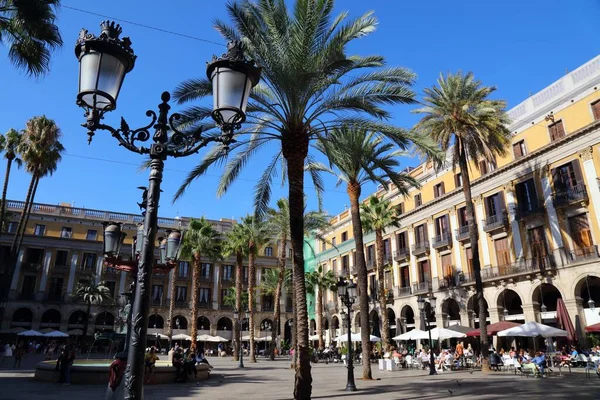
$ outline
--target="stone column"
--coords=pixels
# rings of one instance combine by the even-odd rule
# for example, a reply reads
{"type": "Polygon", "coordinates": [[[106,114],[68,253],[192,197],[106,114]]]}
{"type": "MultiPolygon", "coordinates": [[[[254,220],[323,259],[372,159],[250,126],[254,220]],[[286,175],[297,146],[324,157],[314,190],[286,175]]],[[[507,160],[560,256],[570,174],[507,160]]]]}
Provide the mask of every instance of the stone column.
{"type": "Polygon", "coordinates": [[[433,246],[433,239],[435,236],[435,228],[433,218],[431,218],[427,221],[428,225],[428,230],[429,238],[426,240],[429,240],[429,244],[430,258],[429,256],[431,267],[431,277],[432,281],[438,277],[437,254],[436,250],[433,246]]]}
{"type": "Polygon", "coordinates": [[[538,313],[537,313],[535,305],[532,303],[527,303],[522,305],[522,306],[525,322],[539,322],[538,319],[538,313]]]}
{"type": "MultiPolygon", "coordinates": [[[[416,258],[414,255],[410,254],[410,278],[411,282],[409,283],[412,288],[412,283],[417,283],[418,281],[418,276],[416,258]]],[[[411,226],[408,230],[409,251],[412,251],[413,246],[415,245],[414,231],[411,226]]]]}
{"type": "MultiPolygon", "coordinates": [[[[262,272],[262,268],[257,266],[255,272],[256,273],[255,280],[255,291],[256,307],[256,311],[261,313],[262,309],[262,301],[260,289],[259,287],[261,282],[262,272]]],[[[316,300],[316,295],[315,297],[315,302],[316,300]]]]}
{"type": "Polygon", "coordinates": [[[103,270],[104,256],[101,254],[100,254],[97,261],[96,272],[95,281],[96,285],[101,281],[102,277],[103,270]]]}
{"type": "Polygon", "coordinates": [[[67,286],[66,292],[67,296],[72,294],[75,281],[75,277],[77,268],[78,258],[78,254],[75,250],[72,255],[71,265],[70,267],[67,286]]]}
{"type": "MultiPolygon", "coordinates": [[[[453,237],[452,240],[454,241],[453,246],[454,260],[454,264],[456,271],[462,271],[461,247],[460,243],[453,237]]],[[[456,212],[456,208],[450,208],[449,212],[450,228],[450,234],[455,236],[455,233],[458,229],[458,224],[456,212]]]]}
{"type": "MultiPolygon", "coordinates": [[[[593,160],[593,147],[590,147],[583,150],[579,153],[583,166],[583,172],[587,183],[586,187],[590,201],[590,205],[594,212],[597,226],[600,227],[600,188],[597,179],[598,175],[593,160]]],[[[595,230],[590,227],[591,233],[595,230]]]]}
{"type": "Polygon", "coordinates": [[[466,309],[465,310],[461,310],[459,314],[460,316],[461,325],[464,326],[471,327],[469,315],[466,309]]]}
{"type": "Polygon", "coordinates": [[[12,279],[10,288],[9,299],[15,299],[17,296],[18,285],[20,276],[20,272],[24,256],[24,250],[20,250],[17,257],[17,260],[14,273],[12,279]]]}
{"type": "Polygon", "coordinates": [[[36,298],[38,301],[43,300],[46,289],[48,276],[51,263],[52,253],[51,251],[46,251],[43,263],[42,277],[41,278],[37,295],[36,293],[36,298]]]}
{"type": "Polygon", "coordinates": [[[491,264],[490,254],[487,235],[483,228],[483,220],[485,219],[485,215],[483,205],[483,200],[481,196],[473,198],[475,205],[475,211],[477,223],[479,234],[479,251],[481,263],[481,268],[492,265],[491,264]]]}
{"type": "Polygon", "coordinates": [[[508,218],[512,233],[513,246],[514,254],[510,251],[511,257],[514,257],[513,262],[521,260],[523,257],[523,252],[522,243],[519,226],[519,223],[516,219],[517,208],[515,198],[514,185],[511,184],[508,188],[505,189],[506,196],[506,200],[508,212],[508,218]]]}
{"type": "Polygon", "coordinates": [[[213,308],[214,310],[218,310],[219,304],[219,294],[220,283],[219,279],[221,266],[216,264],[213,264],[214,268],[213,275],[213,287],[212,302],[213,308]]]}
{"type": "Polygon", "coordinates": [[[549,168],[547,165],[543,167],[541,181],[543,194],[545,203],[546,213],[548,217],[552,240],[553,249],[555,260],[558,265],[563,265],[567,261],[563,258],[564,252],[564,245],[561,234],[558,217],[552,201],[552,189],[549,180],[549,168]]]}
{"type": "Polygon", "coordinates": [[[497,307],[493,306],[488,308],[490,323],[496,323],[500,322],[501,319],[500,318],[501,313],[499,309],[497,307]]]}

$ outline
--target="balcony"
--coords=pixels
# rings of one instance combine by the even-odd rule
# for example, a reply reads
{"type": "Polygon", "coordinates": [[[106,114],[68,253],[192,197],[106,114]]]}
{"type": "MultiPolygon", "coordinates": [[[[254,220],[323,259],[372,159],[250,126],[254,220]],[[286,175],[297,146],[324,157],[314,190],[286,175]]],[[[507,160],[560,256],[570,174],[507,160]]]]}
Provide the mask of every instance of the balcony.
{"type": "Polygon", "coordinates": [[[410,296],[412,291],[410,286],[400,287],[396,286],[395,288],[394,286],[394,295],[395,297],[399,297],[410,296]]]}
{"type": "Polygon", "coordinates": [[[458,241],[462,241],[469,240],[469,225],[464,225],[455,230],[455,239],[458,241]]]}
{"type": "Polygon", "coordinates": [[[578,184],[571,188],[565,189],[555,190],[552,196],[553,203],[556,208],[569,206],[574,203],[583,202],[588,202],[588,196],[586,188],[584,184],[578,184]]]}
{"type": "Polygon", "coordinates": [[[417,294],[427,292],[429,292],[432,287],[431,282],[427,281],[426,282],[422,282],[414,283],[413,286],[413,294],[417,294]]]}
{"type": "Polygon", "coordinates": [[[34,297],[35,293],[31,292],[21,292],[17,297],[18,300],[34,300],[35,296],[34,297]]]}
{"type": "Polygon", "coordinates": [[[162,306],[163,304],[163,299],[161,298],[153,298],[155,299],[151,299],[151,304],[154,306],[162,306]]]}
{"type": "Polygon", "coordinates": [[[46,295],[46,301],[51,302],[62,302],[63,298],[62,294],[60,293],[50,293],[46,295]]]}
{"type": "Polygon", "coordinates": [[[489,267],[481,269],[481,275],[482,281],[487,281],[510,277],[516,277],[520,275],[540,273],[553,270],[557,267],[553,256],[551,255],[541,257],[537,257],[520,261],[512,264],[500,266],[489,267]]]}
{"type": "Polygon", "coordinates": [[[95,274],[95,268],[86,266],[79,268],[78,272],[82,275],[90,276],[95,274]]]}
{"type": "Polygon", "coordinates": [[[429,242],[427,241],[422,241],[424,242],[415,243],[412,247],[412,254],[416,256],[425,254],[429,252],[429,247],[430,249],[429,242]]]}
{"type": "Polygon", "coordinates": [[[522,204],[523,208],[517,208],[517,213],[516,217],[521,220],[524,219],[541,215],[545,214],[545,210],[544,201],[539,200],[531,204],[522,204]]]}
{"type": "Polygon", "coordinates": [[[432,238],[432,246],[437,249],[451,246],[452,241],[451,238],[451,234],[447,232],[445,232],[432,238]]]}
{"type": "Polygon", "coordinates": [[[269,305],[263,305],[261,309],[264,312],[273,312],[274,310],[274,306],[271,304],[267,304],[269,305]]]}
{"type": "Polygon", "coordinates": [[[202,301],[203,302],[198,302],[198,307],[200,308],[204,308],[204,309],[208,308],[212,308],[212,302],[202,301]]]}
{"type": "Polygon", "coordinates": [[[201,275],[200,277],[200,281],[205,282],[207,282],[211,280],[211,276],[209,275],[201,275]]]}
{"type": "Polygon", "coordinates": [[[456,275],[454,274],[449,274],[440,278],[434,278],[436,279],[437,287],[438,290],[446,290],[454,287],[458,287],[460,282],[458,280],[456,275]]]}
{"type": "Polygon", "coordinates": [[[593,245],[588,247],[576,249],[570,251],[570,260],[568,260],[569,263],[573,263],[596,259],[600,257],[597,246],[593,245]]]}
{"type": "Polygon", "coordinates": [[[189,278],[187,274],[182,276],[178,275],[177,276],[176,280],[179,282],[186,282],[190,279],[189,278]]]}
{"type": "Polygon", "coordinates": [[[177,300],[179,301],[175,301],[175,307],[180,308],[188,308],[189,304],[190,303],[186,300],[177,300]]]}
{"type": "Polygon", "coordinates": [[[109,268],[105,268],[103,271],[104,276],[109,277],[115,277],[117,276],[119,271],[114,268],[113,268],[107,267],[109,268]]]}
{"type": "Polygon", "coordinates": [[[369,260],[366,260],[366,267],[368,271],[373,269],[375,266],[375,260],[373,259],[369,260]]]}
{"type": "Polygon", "coordinates": [[[405,261],[403,260],[408,260],[410,256],[410,253],[408,248],[399,248],[399,249],[395,251],[394,256],[395,261],[400,262],[405,261]]]}
{"type": "Polygon", "coordinates": [[[226,284],[230,284],[234,282],[234,277],[232,276],[223,276],[222,279],[222,283],[226,284]]]}
{"type": "Polygon", "coordinates": [[[383,264],[386,265],[392,265],[393,263],[393,258],[391,254],[387,253],[386,252],[383,256],[383,264]]]}
{"type": "Polygon", "coordinates": [[[52,267],[51,272],[62,273],[68,272],[70,269],[70,265],[56,264],[52,267]]]}
{"type": "Polygon", "coordinates": [[[20,268],[24,271],[33,272],[37,272],[42,270],[44,265],[40,262],[23,262],[20,268]]]}
{"type": "Polygon", "coordinates": [[[490,216],[482,220],[483,228],[484,232],[490,232],[498,230],[502,230],[506,229],[508,225],[508,221],[507,217],[505,213],[501,213],[494,215],[490,216]]]}

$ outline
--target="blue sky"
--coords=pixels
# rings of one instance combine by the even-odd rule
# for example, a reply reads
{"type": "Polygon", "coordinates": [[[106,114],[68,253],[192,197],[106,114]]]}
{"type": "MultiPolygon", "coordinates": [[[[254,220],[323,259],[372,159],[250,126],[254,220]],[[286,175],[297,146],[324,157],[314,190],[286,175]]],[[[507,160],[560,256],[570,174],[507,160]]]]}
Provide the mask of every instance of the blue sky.
{"type": "MultiPolygon", "coordinates": [[[[585,62],[599,54],[597,32],[600,2],[595,0],[560,1],[545,0],[508,0],[503,2],[423,0],[419,1],[383,0],[337,0],[336,11],[348,10],[354,18],[372,9],[380,21],[376,32],[352,44],[349,52],[363,55],[380,54],[386,57],[388,64],[408,67],[418,75],[415,91],[433,84],[440,72],[470,70],[487,85],[498,86],[497,97],[505,99],[511,107],[585,62]]],[[[66,154],[56,173],[40,182],[35,201],[52,204],[66,202],[81,207],[138,213],[139,192],[136,187],[147,183],[147,174],[137,172],[142,158],[121,148],[104,132],[98,132],[91,146],[87,146],[83,113],[76,105],[78,64],[74,54],[74,43],[82,26],[97,34],[102,17],[62,8],[59,13],[59,26],[65,45],[53,55],[51,73],[42,79],[34,80],[12,66],[6,58],[6,47],[0,47],[0,132],[23,128],[27,119],[42,114],[54,119],[63,131],[66,154]]],[[[204,75],[206,63],[214,53],[222,54],[225,47],[172,35],[121,22],[125,36],[129,36],[138,57],[135,68],[126,78],[117,109],[107,116],[105,122],[117,124],[122,114],[132,127],[146,123],[144,112],[149,108],[156,109],[162,91],[171,90],[184,79],[204,75]]],[[[171,199],[188,170],[199,161],[200,155],[166,162],[160,213],[164,217],[205,215],[210,218],[237,218],[251,211],[254,182],[259,178],[268,159],[259,153],[226,195],[218,200],[215,194],[220,170],[212,170],[209,175],[196,182],[182,199],[171,205],[171,199]]],[[[224,1],[177,1],[139,0],[90,2],[63,0],[63,5],[81,8],[89,11],[213,41],[224,43],[211,25],[215,18],[227,18],[224,1]]],[[[348,202],[344,187],[335,188],[335,180],[328,179],[324,208],[333,215],[341,211],[348,202]]],[[[29,181],[29,175],[19,171],[12,174],[8,195],[9,199],[24,199],[29,181]]],[[[399,106],[394,111],[394,123],[408,128],[416,122],[416,116],[410,114],[411,106],[399,106]]],[[[288,190],[275,185],[272,199],[283,196],[288,190]]],[[[315,208],[313,192],[308,188],[309,207],[315,208]]],[[[405,159],[405,165],[414,165],[416,160],[405,159]]],[[[0,176],[4,176],[5,165],[0,163],[0,176]]],[[[367,196],[374,187],[368,187],[363,191],[367,196]]]]}

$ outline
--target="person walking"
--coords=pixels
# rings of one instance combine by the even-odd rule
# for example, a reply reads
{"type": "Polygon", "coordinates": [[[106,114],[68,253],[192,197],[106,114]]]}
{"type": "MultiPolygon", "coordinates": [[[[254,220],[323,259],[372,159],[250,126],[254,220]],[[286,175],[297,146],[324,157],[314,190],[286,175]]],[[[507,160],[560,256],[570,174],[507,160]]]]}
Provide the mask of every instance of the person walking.
{"type": "Polygon", "coordinates": [[[21,341],[14,352],[15,359],[14,368],[20,368],[21,364],[21,361],[24,355],[26,350],[24,345],[21,341]]]}

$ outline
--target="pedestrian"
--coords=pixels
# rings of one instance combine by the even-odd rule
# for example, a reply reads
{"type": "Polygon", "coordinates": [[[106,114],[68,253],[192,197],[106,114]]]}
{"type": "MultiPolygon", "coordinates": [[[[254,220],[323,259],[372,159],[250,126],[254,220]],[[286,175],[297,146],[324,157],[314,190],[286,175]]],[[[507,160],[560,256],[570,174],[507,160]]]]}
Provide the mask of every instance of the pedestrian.
{"type": "Polygon", "coordinates": [[[3,350],[4,350],[2,361],[0,362],[0,366],[3,364],[4,360],[8,357],[12,357],[13,355],[13,346],[9,343],[7,342],[5,345],[3,350]]]}
{"type": "Polygon", "coordinates": [[[14,368],[20,368],[21,362],[26,350],[24,345],[21,341],[14,352],[15,358],[14,368]]]}

